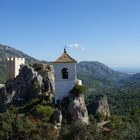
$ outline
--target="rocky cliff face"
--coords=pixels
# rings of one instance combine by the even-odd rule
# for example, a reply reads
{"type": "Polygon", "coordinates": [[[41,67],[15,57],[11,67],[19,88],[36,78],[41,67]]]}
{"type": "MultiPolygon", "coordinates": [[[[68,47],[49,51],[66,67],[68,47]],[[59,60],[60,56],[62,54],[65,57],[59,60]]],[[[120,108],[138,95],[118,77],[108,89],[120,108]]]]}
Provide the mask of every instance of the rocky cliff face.
{"type": "Polygon", "coordinates": [[[94,102],[88,106],[88,109],[91,114],[95,115],[100,114],[107,118],[111,116],[111,115],[108,102],[107,97],[108,96],[99,95],[101,96],[98,96],[96,97],[94,102]]]}
{"type": "Polygon", "coordinates": [[[54,82],[52,76],[50,76],[51,71],[46,69],[45,68],[42,75],[40,74],[31,67],[29,65],[25,65],[20,69],[20,73],[19,74],[15,79],[7,81],[5,87],[6,85],[6,92],[10,94],[14,94],[14,100],[18,101],[29,100],[34,97],[42,95],[43,96],[45,96],[49,98],[52,97],[54,90],[54,82]]]}
{"type": "Polygon", "coordinates": [[[89,119],[87,109],[85,103],[84,97],[82,95],[78,97],[73,96],[75,95],[70,95],[69,97],[69,101],[68,110],[70,114],[72,119],[75,121],[79,120],[80,121],[84,124],[89,124],[89,119]]]}
{"type": "Polygon", "coordinates": [[[100,113],[104,115],[106,117],[110,117],[111,115],[109,108],[108,101],[107,100],[107,96],[99,96],[101,97],[97,98],[97,109],[96,113],[100,113]]]}
{"type": "Polygon", "coordinates": [[[6,95],[6,91],[5,87],[1,87],[0,90],[0,112],[4,112],[6,109],[6,99],[7,101],[6,95]]]}
{"type": "MultiPolygon", "coordinates": [[[[2,96],[0,101],[2,106],[1,110],[5,110],[7,104],[12,103],[23,102],[31,99],[34,97],[40,97],[44,96],[48,98],[48,99],[52,98],[54,90],[54,77],[53,71],[51,67],[47,68],[43,66],[43,67],[39,64],[40,65],[36,65],[35,68],[32,67],[28,65],[22,66],[19,74],[15,79],[7,81],[4,88],[1,88],[0,93],[1,91],[1,96],[2,96]]],[[[79,121],[83,123],[84,124],[89,124],[88,112],[87,111],[83,95],[75,96],[74,94],[70,94],[65,100],[64,98],[64,103],[65,101],[67,102],[67,106],[63,105],[61,106],[61,110],[57,110],[54,114],[53,117],[54,123],[57,129],[58,127],[58,130],[61,126],[62,120],[62,116],[61,111],[63,112],[64,111],[67,113],[65,114],[69,114],[68,118],[71,118],[72,121],[79,121]]]]}
{"type": "Polygon", "coordinates": [[[65,112],[63,113],[68,115],[66,116],[71,119],[73,121],[79,121],[84,124],[88,124],[87,125],[89,124],[89,119],[87,109],[85,104],[84,97],[83,95],[76,96],[72,94],[70,94],[70,95],[62,100],[61,105],[62,112],[65,112]]]}
{"type": "Polygon", "coordinates": [[[52,118],[54,126],[54,128],[59,130],[61,128],[62,120],[63,117],[62,116],[61,110],[56,109],[53,114],[52,118]]]}

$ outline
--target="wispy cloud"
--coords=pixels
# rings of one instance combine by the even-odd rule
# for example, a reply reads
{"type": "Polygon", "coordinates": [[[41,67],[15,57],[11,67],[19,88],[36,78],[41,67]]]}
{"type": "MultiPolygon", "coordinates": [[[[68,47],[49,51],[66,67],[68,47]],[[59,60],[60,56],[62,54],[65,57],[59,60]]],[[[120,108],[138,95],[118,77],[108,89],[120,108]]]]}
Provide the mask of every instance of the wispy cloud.
{"type": "Polygon", "coordinates": [[[71,43],[73,44],[68,44],[67,47],[68,47],[81,50],[83,51],[87,49],[83,47],[82,47],[77,43],[71,43]]]}

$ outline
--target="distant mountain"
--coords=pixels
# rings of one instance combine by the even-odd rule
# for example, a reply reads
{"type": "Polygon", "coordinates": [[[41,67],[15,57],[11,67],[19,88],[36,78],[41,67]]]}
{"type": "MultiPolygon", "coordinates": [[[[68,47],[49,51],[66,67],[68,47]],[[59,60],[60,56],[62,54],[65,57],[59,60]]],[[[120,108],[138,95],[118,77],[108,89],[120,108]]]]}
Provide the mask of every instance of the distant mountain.
{"type": "Polygon", "coordinates": [[[93,85],[94,86],[93,84],[98,85],[100,87],[104,87],[109,88],[114,86],[118,86],[120,80],[128,78],[130,75],[123,73],[118,72],[113,70],[107,66],[99,62],[95,61],[83,61],[79,63],[78,62],[77,69],[78,77],[82,79],[80,80],[83,80],[87,85],[91,86],[93,85]],[[91,84],[92,82],[92,85],[91,84]]]}
{"type": "Polygon", "coordinates": [[[128,74],[118,72],[113,70],[107,66],[99,62],[95,61],[83,61],[79,63],[78,64],[78,69],[79,71],[83,71],[93,75],[95,79],[105,79],[113,81],[117,81],[123,78],[125,78],[129,76],[128,74]]]}
{"type": "Polygon", "coordinates": [[[113,70],[108,67],[102,63],[93,61],[94,62],[81,62],[77,65],[77,69],[78,77],[79,79],[83,80],[83,81],[87,87],[87,90],[85,94],[85,100],[87,105],[93,105],[91,104],[95,101],[95,97],[98,95],[107,95],[110,108],[112,114],[125,115],[126,115],[130,114],[132,110],[139,109],[140,107],[140,73],[139,73],[132,75],[121,73],[113,70]]]}
{"type": "Polygon", "coordinates": [[[6,76],[6,58],[9,57],[24,57],[26,59],[26,63],[31,63],[38,62],[38,60],[24,53],[23,52],[8,46],[0,44],[0,83],[1,83],[5,82],[6,76]]]}
{"type": "MultiPolygon", "coordinates": [[[[122,80],[129,77],[129,75],[123,73],[117,72],[113,70],[105,65],[99,62],[93,61],[84,61],[77,64],[77,71],[79,79],[83,80],[84,83],[90,87],[92,88],[89,88],[93,90],[94,86],[97,90],[98,87],[99,89],[103,87],[108,88],[113,87],[117,85],[118,85],[118,81],[122,80]]],[[[46,63],[50,63],[46,61],[39,61],[36,59],[24,53],[23,52],[8,46],[0,44],[0,78],[0,82],[4,81],[2,80],[1,79],[4,79],[5,71],[5,61],[7,57],[23,57],[26,59],[26,63],[32,63],[37,62],[46,63]]]]}
{"type": "Polygon", "coordinates": [[[38,61],[38,60],[24,53],[23,52],[8,46],[0,44],[0,60],[1,64],[3,62],[5,62],[6,58],[9,57],[24,57],[25,58],[27,63],[32,63],[38,61]]]}
{"type": "Polygon", "coordinates": [[[139,91],[140,93],[140,73],[139,73],[132,75],[129,77],[120,81],[122,83],[122,87],[120,87],[124,90],[131,90],[132,92],[137,91],[139,91]]]}

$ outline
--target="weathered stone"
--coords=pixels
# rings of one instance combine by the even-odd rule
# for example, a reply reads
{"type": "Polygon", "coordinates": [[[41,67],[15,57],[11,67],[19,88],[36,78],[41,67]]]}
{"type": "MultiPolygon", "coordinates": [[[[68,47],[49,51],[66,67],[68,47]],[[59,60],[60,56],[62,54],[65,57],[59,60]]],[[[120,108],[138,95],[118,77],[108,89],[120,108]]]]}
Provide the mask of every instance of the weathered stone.
{"type": "Polygon", "coordinates": [[[97,98],[97,102],[98,106],[96,113],[98,113],[102,114],[106,117],[110,117],[111,115],[109,108],[108,101],[107,100],[107,96],[99,96],[99,98],[97,98]]]}
{"type": "Polygon", "coordinates": [[[62,120],[62,115],[61,110],[59,110],[57,109],[53,114],[53,118],[52,116],[53,122],[54,124],[56,129],[57,129],[61,128],[62,120]]]}
{"type": "Polygon", "coordinates": [[[44,69],[43,74],[43,75],[38,74],[33,68],[28,65],[25,65],[21,67],[19,74],[16,78],[12,80],[8,80],[6,83],[6,87],[7,93],[11,93],[9,94],[15,93],[14,98],[14,100],[19,101],[29,100],[34,97],[42,95],[45,96],[45,95],[50,97],[49,94],[51,93],[52,94],[54,89],[52,88],[54,85],[54,81],[53,83],[51,78],[51,80],[49,79],[50,77],[47,70],[44,69]],[[50,90],[51,89],[53,90],[50,90]]]}
{"type": "Polygon", "coordinates": [[[104,116],[106,118],[110,117],[111,115],[108,102],[107,97],[108,96],[103,95],[105,96],[101,95],[96,97],[94,102],[88,106],[88,110],[91,114],[96,115],[96,114],[100,114],[104,116]]]}
{"type": "Polygon", "coordinates": [[[87,109],[85,104],[84,97],[83,95],[76,96],[72,94],[71,94],[66,98],[64,98],[61,102],[61,107],[63,111],[66,115],[67,112],[69,118],[70,118],[74,121],[79,121],[84,124],[88,124],[87,125],[89,124],[89,119],[87,109]]]}
{"type": "Polygon", "coordinates": [[[78,120],[82,122],[84,124],[89,124],[89,119],[87,110],[84,99],[84,96],[80,95],[82,96],[76,97],[74,95],[70,95],[69,98],[69,102],[68,109],[71,115],[71,117],[74,121],[78,120]]]}
{"type": "Polygon", "coordinates": [[[0,88],[1,88],[6,86],[4,84],[0,84],[0,88]]]}
{"type": "Polygon", "coordinates": [[[54,82],[54,72],[52,67],[50,66],[49,68],[50,70],[45,69],[41,75],[43,79],[43,91],[49,93],[54,93],[55,88],[54,85],[55,85],[54,82]]]}
{"type": "Polygon", "coordinates": [[[0,112],[4,112],[6,109],[6,99],[7,101],[6,95],[6,91],[5,87],[1,87],[0,90],[0,112]]]}

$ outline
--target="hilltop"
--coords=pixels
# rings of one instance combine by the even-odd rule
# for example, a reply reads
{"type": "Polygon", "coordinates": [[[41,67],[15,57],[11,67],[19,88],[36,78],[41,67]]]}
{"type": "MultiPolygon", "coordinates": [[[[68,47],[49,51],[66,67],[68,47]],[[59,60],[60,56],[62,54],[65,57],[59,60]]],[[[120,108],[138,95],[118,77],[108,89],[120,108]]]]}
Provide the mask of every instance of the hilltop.
{"type": "MultiPolygon", "coordinates": [[[[8,110],[0,114],[1,125],[0,138],[3,139],[15,138],[20,139],[46,139],[58,137],[58,131],[60,131],[59,135],[60,139],[80,139],[84,138],[91,139],[95,138],[96,139],[140,139],[139,132],[140,117],[139,119],[140,107],[140,74],[130,75],[118,72],[99,62],[95,61],[84,61],[77,64],[77,70],[78,78],[82,80],[87,89],[81,96],[81,91],[83,90],[77,87],[70,96],[62,101],[60,106],[55,105],[53,101],[53,89],[54,83],[50,80],[49,76],[52,76],[50,69],[43,71],[44,65],[40,64],[26,65],[23,67],[20,73],[15,79],[7,81],[4,88],[3,86],[0,90],[1,94],[0,102],[2,111],[8,110]],[[77,121],[80,119],[88,124],[88,120],[90,125],[82,125],[77,121]],[[79,89],[79,93],[78,96],[76,91],[79,89]],[[72,121],[72,125],[70,124],[70,120],[72,121]],[[56,108],[61,108],[61,111],[56,108]],[[102,115],[106,113],[106,116],[102,115]],[[89,120],[88,119],[88,115],[89,113],[89,120]]],[[[30,63],[37,62],[46,64],[46,61],[39,61],[20,51],[7,46],[1,45],[0,50],[0,56],[1,60],[0,67],[0,82],[5,80],[5,63],[6,57],[24,57],[27,59],[26,63],[30,63]]]]}
{"type": "Polygon", "coordinates": [[[9,46],[4,45],[0,44],[0,62],[5,62],[6,58],[9,57],[24,57],[25,58],[27,63],[32,63],[38,61],[38,60],[26,54],[21,51],[16,49],[9,46]]]}

